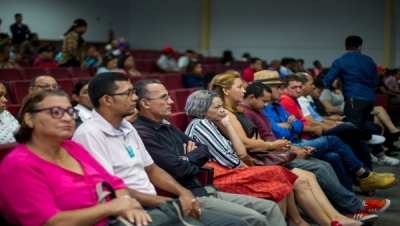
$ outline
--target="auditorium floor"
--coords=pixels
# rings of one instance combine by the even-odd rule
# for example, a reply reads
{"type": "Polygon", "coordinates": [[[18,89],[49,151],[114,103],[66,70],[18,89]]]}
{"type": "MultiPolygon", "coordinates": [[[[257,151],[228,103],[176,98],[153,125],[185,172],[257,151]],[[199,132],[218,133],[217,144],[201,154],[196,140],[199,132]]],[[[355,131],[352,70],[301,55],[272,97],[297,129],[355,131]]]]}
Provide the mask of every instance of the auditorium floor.
{"type": "MultiPolygon", "coordinates": [[[[386,198],[391,200],[391,205],[388,210],[383,213],[378,214],[379,220],[375,222],[374,226],[400,226],[400,183],[399,183],[393,187],[386,190],[378,190],[372,198],[375,199],[386,199],[386,198]]],[[[397,175],[400,180],[400,166],[395,167],[385,166],[374,164],[374,171],[379,172],[393,173],[397,175]]],[[[367,198],[356,188],[355,192],[358,197],[362,199],[367,198]]],[[[310,218],[304,217],[307,222],[311,222],[310,218]]],[[[400,141],[395,144],[400,148],[400,141]]],[[[315,226],[318,224],[312,223],[309,225],[315,226]]],[[[400,155],[396,157],[400,157],[400,155]]]]}

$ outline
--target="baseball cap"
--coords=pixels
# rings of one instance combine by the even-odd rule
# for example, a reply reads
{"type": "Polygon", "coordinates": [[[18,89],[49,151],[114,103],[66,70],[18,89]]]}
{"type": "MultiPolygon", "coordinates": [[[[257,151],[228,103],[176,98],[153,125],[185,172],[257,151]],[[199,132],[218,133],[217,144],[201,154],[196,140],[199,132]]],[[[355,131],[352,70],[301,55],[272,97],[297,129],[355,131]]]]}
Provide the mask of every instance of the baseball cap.
{"type": "Polygon", "coordinates": [[[163,48],[163,52],[166,53],[174,53],[175,52],[173,48],[170,46],[166,46],[163,48]]]}
{"type": "Polygon", "coordinates": [[[381,66],[377,66],[376,69],[378,71],[384,71],[388,69],[387,67],[381,66]]]}

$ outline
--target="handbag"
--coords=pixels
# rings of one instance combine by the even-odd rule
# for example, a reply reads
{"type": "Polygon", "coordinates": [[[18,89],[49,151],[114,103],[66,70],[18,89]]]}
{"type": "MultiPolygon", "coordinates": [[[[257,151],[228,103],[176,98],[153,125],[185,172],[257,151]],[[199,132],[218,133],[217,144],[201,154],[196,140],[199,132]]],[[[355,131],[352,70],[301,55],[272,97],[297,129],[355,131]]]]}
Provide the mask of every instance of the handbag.
{"type": "MultiPolygon", "coordinates": [[[[151,207],[147,209],[147,213],[149,214],[153,221],[148,226],[168,226],[172,225],[177,226],[198,226],[202,225],[201,222],[189,217],[184,216],[181,205],[179,200],[176,199],[172,200],[168,200],[163,204],[151,207]]],[[[108,197],[112,199],[117,198],[114,190],[110,184],[106,182],[101,182],[96,185],[96,191],[98,195],[98,202],[102,203],[106,202],[106,198],[108,197]],[[108,189],[106,191],[102,188],[106,187],[108,189]]],[[[135,225],[123,218],[110,217],[109,223],[107,222],[106,226],[133,226],[135,225]]]]}
{"type": "MultiPolygon", "coordinates": [[[[263,151],[247,150],[247,152],[251,159],[252,159],[255,166],[267,166],[278,165],[283,166],[289,163],[294,160],[297,156],[298,155],[294,152],[290,150],[281,150],[267,151],[263,151]]],[[[247,133],[248,137],[252,137],[255,135],[257,140],[258,136],[258,130],[256,127],[252,127],[248,129],[247,133]]]]}

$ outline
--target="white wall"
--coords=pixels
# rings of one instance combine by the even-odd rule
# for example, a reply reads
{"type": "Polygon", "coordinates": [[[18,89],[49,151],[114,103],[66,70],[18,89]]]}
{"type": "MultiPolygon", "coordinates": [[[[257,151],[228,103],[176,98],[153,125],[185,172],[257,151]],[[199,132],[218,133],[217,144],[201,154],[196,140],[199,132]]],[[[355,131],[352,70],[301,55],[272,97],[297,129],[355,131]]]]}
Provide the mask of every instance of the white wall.
{"type": "Polygon", "coordinates": [[[269,61],[287,56],[305,59],[307,67],[311,67],[314,60],[319,59],[323,66],[330,66],[333,60],[344,53],[344,41],[347,36],[355,34],[360,36],[364,39],[363,53],[369,55],[378,63],[382,63],[384,8],[384,1],[368,0],[340,0],[332,1],[304,0],[300,1],[292,0],[269,1],[261,0],[250,0],[246,1],[236,0],[220,0],[212,2],[211,54],[220,56],[224,49],[232,49],[236,58],[240,57],[242,53],[248,51],[254,56],[260,57],[269,61]]]}
{"type": "Polygon", "coordinates": [[[162,49],[164,46],[169,45],[180,51],[183,51],[188,48],[194,49],[196,50],[200,48],[201,9],[201,0],[169,0],[165,1],[153,0],[130,0],[129,19],[129,31],[130,43],[133,48],[142,49],[162,49]]]}
{"type": "Polygon", "coordinates": [[[57,40],[65,33],[72,24],[75,19],[80,18],[84,18],[88,24],[88,29],[84,37],[87,41],[98,41],[103,42],[108,41],[109,24],[112,22],[114,31],[117,37],[124,36],[128,36],[128,28],[127,24],[128,18],[128,6],[129,2],[125,0],[95,0],[97,1],[89,0],[1,0],[0,16],[3,21],[1,30],[10,34],[9,27],[14,22],[14,14],[18,12],[23,14],[23,22],[29,26],[32,32],[38,32],[39,38],[57,40]]]}

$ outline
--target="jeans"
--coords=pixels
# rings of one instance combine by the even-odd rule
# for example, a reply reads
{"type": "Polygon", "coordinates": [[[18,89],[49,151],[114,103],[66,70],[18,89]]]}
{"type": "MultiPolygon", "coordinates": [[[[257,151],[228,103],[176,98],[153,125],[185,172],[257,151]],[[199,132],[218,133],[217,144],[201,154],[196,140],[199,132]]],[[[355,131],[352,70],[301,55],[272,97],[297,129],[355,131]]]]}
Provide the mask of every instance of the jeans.
{"type": "Polygon", "coordinates": [[[313,154],[313,157],[330,162],[337,175],[343,186],[349,189],[348,185],[346,183],[346,179],[340,177],[347,177],[348,179],[347,173],[343,174],[343,170],[350,173],[354,175],[356,172],[362,168],[364,168],[368,171],[370,171],[369,167],[365,167],[361,161],[356,157],[350,147],[342,142],[338,137],[334,136],[323,136],[318,138],[307,140],[298,140],[291,142],[295,146],[310,146],[316,148],[316,152],[313,154]],[[342,164],[341,165],[339,160],[339,163],[336,156],[332,163],[332,157],[336,155],[329,154],[332,153],[336,153],[340,159],[342,164]],[[329,156],[325,156],[328,152],[329,156]]]}
{"type": "MultiPolygon", "coordinates": [[[[369,121],[368,120],[365,126],[364,125],[364,130],[372,134],[376,135],[380,135],[382,131],[382,128],[377,124],[373,122],[369,121]]],[[[379,158],[385,154],[381,144],[377,144],[375,145],[370,145],[370,146],[372,149],[372,154],[377,157],[379,158]]]]}
{"type": "MultiPolygon", "coordinates": [[[[298,168],[304,170],[314,173],[319,184],[326,195],[334,207],[340,212],[345,215],[350,214],[356,213],[363,201],[355,197],[351,189],[350,191],[342,185],[337,176],[335,172],[330,164],[324,161],[312,157],[308,159],[297,158],[290,162],[287,166],[294,168],[298,168]]],[[[335,153],[330,152],[324,156],[331,155],[338,160],[337,162],[342,165],[340,157],[335,153]]],[[[344,175],[347,175],[347,173],[342,166],[344,175]]],[[[350,187],[352,190],[351,181],[350,183],[350,187]]],[[[350,181],[348,177],[347,176],[347,180],[350,181]]]]}
{"type": "Polygon", "coordinates": [[[372,169],[372,163],[370,155],[370,152],[365,140],[370,140],[373,136],[369,133],[359,129],[351,123],[343,123],[328,130],[323,132],[323,136],[335,136],[339,138],[342,142],[350,146],[356,157],[365,165],[370,169],[372,169]]]}
{"type": "Polygon", "coordinates": [[[359,100],[349,97],[350,98],[345,98],[345,104],[343,113],[346,116],[345,121],[353,123],[356,127],[360,129],[364,127],[366,122],[368,119],[372,110],[373,110],[375,102],[373,101],[367,101],[359,100]]]}
{"type": "Polygon", "coordinates": [[[206,209],[202,209],[202,213],[201,218],[198,220],[205,225],[216,226],[248,226],[249,224],[244,220],[238,217],[232,215],[224,214],[226,213],[221,213],[214,211],[206,209]]]}

